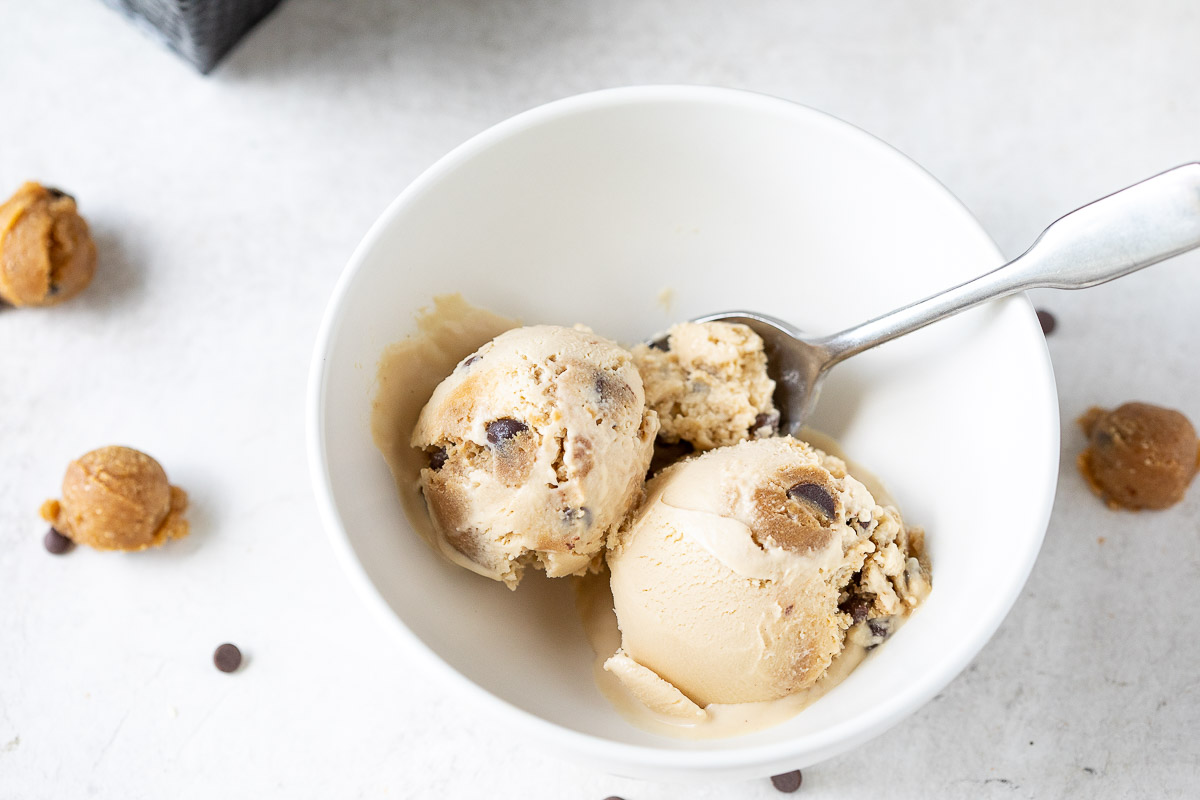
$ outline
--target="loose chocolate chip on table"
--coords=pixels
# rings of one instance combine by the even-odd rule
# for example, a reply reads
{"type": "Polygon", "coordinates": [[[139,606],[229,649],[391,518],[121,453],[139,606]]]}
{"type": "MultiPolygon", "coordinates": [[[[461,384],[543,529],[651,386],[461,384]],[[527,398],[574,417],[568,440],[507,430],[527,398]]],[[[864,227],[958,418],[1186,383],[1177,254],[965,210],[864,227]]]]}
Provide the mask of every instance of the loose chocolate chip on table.
{"type": "Polygon", "coordinates": [[[230,643],[226,643],[219,646],[215,651],[213,655],[213,661],[218,670],[228,673],[236,671],[242,662],[242,655],[238,647],[230,643]]]}
{"type": "Polygon", "coordinates": [[[524,423],[510,418],[501,418],[489,423],[486,428],[487,440],[494,446],[502,445],[510,439],[527,430],[528,426],[524,423]]]}
{"type": "Polygon", "coordinates": [[[73,541],[51,526],[48,530],[43,539],[43,543],[46,550],[50,553],[56,555],[61,555],[70,551],[74,545],[73,541]]]}
{"type": "Polygon", "coordinates": [[[445,464],[448,458],[447,450],[443,447],[440,447],[429,453],[429,467],[434,471],[439,471],[445,464]]]}
{"type": "Polygon", "coordinates": [[[833,496],[820,484],[802,482],[791,487],[786,494],[791,498],[813,506],[830,519],[835,518],[836,508],[833,496]]]}
{"type": "Polygon", "coordinates": [[[1036,313],[1044,335],[1049,335],[1055,330],[1057,323],[1056,319],[1053,314],[1047,311],[1038,309],[1036,313]]]}
{"type": "Polygon", "coordinates": [[[794,793],[801,787],[802,781],[802,774],[800,770],[795,770],[790,772],[777,775],[771,777],[771,781],[775,789],[784,793],[794,793]]]}

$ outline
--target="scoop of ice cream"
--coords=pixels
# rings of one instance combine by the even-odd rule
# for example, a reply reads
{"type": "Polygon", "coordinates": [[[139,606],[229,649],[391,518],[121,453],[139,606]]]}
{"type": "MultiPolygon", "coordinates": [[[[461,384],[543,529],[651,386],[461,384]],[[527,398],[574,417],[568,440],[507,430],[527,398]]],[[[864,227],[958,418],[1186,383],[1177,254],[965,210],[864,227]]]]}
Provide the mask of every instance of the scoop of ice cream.
{"type": "Polygon", "coordinates": [[[661,713],[689,720],[708,703],[744,703],[776,699],[810,686],[821,677],[850,634],[866,647],[880,642],[929,591],[928,573],[922,565],[922,532],[906,528],[895,508],[878,504],[864,485],[846,473],[844,462],[790,437],[751,441],[712,451],[667,469],[648,484],[648,496],[633,521],[622,529],[608,557],[615,608],[622,636],[622,647],[606,665],[638,699],[661,713]]]}
{"type": "Polygon", "coordinates": [[[182,489],[170,485],[161,464],[146,454],[128,447],[108,446],[89,452],[68,465],[62,484],[62,500],[46,500],[40,513],[54,528],[74,541],[101,550],[135,551],[162,544],[168,539],[188,535],[188,523],[181,516],[187,505],[187,495],[182,489]]]}
{"type": "Polygon", "coordinates": [[[1140,402],[1130,402],[1110,411],[1093,407],[1078,420],[1089,440],[1088,446],[1078,457],[1078,467],[1092,489],[1112,508],[1141,509],[1164,509],[1182,500],[1200,465],[1200,446],[1195,429],[1186,417],[1178,411],[1140,402]]]}
{"type": "Polygon", "coordinates": [[[421,413],[410,442],[428,454],[429,466],[421,471],[421,485],[442,549],[453,561],[515,588],[526,565],[533,564],[553,577],[583,573],[597,564],[607,540],[637,500],[652,452],[658,419],[645,406],[642,382],[628,351],[586,329],[534,325],[505,332],[462,361],[436,389],[421,413]]]}
{"type": "Polygon", "coordinates": [[[16,306],[47,306],[62,302],[81,292],[91,282],[96,262],[96,249],[83,218],[78,214],[74,198],[58,190],[27,182],[10,198],[0,206],[0,299],[16,306]]]}
{"type": "Polygon", "coordinates": [[[660,420],[660,438],[667,443],[686,441],[701,451],[733,444],[749,439],[774,436],[780,417],[773,404],[774,381],[767,376],[767,363],[762,338],[745,325],[720,322],[702,323],[685,322],[671,327],[664,346],[636,345],[632,352],[643,381],[648,405],[657,412],[660,420]]]}

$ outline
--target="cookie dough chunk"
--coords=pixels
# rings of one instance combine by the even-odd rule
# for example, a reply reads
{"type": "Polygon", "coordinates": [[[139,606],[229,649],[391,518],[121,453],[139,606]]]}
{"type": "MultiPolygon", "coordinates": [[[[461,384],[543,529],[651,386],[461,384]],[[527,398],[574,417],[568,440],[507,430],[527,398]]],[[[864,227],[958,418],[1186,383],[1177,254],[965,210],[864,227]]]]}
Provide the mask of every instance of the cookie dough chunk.
{"type": "Polygon", "coordinates": [[[168,539],[186,537],[189,523],[181,516],[187,505],[187,496],[183,489],[170,485],[162,467],[155,459],[137,450],[119,446],[109,446],[92,451],[69,464],[63,479],[61,500],[48,500],[42,505],[41,516],[52,524],[54,528],[74,541],[101,550],[137,551],[163,544],[168,539]]]}
{"type": "Polygon", "coordinates": [[[0,206],[0,299],[14,306],[49,306],[65,301],[82,291],[91,282],[96,264],[96,249],[86,223],[78,213],[74,198],[56,189],[44,187],[35,182],[27,182],[8,200],[0,206]]]}
{"type": "Polygon", "coordinates": [[[607,540],[640,497],[642,481],[650,461],[658,425],[654,413],[646,408],[641,380],[628,351],[586,329],[542,325],[515,329],[500,335],[461,362],[436,389],[420,415],[410,443],[427,454],[428,466],[421,471],[421,485],[442,553],[459,565],[515,588],[526,566],[540,567],[551,577],[581,574],[598,565],[607,540]]]}
{"type": "Polygon", "coordinates": [[[659,437],[666,443],[687,442],[700,451],[734,444],[749,439],[771,437],[777,432],[780,416],[772,401],[775,384],[767,375],[767,364],[762,338],[746,325],[720,322],[702,323],[685,322],[669,329],[665,350],[643,344],[633,348],[633,356],[644,383],[648,405],[658,413],[661,426],[659,437]]]}
{"type": "Polygon", "coordinates": [[[1194,427],[1184,415],[1177,411],[1145,403],[1131,402],[1110,411],[1093,407],[1078,420],[1089,440],[1088,446],[1077,458],[1078,467],[1091,488],[1113,509],[1164,509],[1182,500],[1200,465],[1200,447],[1194,427]]]}

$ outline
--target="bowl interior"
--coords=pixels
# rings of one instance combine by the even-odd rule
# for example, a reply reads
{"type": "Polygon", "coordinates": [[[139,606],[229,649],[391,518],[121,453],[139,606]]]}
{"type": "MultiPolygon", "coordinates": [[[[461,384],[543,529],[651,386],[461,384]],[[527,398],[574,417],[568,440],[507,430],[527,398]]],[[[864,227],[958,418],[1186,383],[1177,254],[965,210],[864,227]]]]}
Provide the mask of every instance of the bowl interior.
{"type": "Polygon", "coordinates": [[[1045,343],[1024,297],[993,303],[856,357],[833,371],[813,422],[883,480],[909,522],[926,528],[935,584],[931,597],[898,635],[827,696],[784,725],[735,739],[695,742],[662,738],[631,727],[601,696],[592,679],[592,655],[578,623],[568,582],[531,578],[515,592],[443,562],[409,527],[368,428],[376,364],[384,346],[414,332],[414,314],[437,294],[459,292],[471,303],[531,323],[584,324],[625,343],[643,339],[673,322],[729,308],[754,309],[788,319],[815,333],[836,331],[995,267],[1002,259],[982,228],[950,194],[907,159],[868,135],[817,112],[770,98],[717,90],[663,89],[601,93],[538,109],[490,130],[439,162],[396,201],[360,247],[330,307],[314,373],[314,476],[334,536],[371,592],[436,657],[493,697],[571,732],[663,753],[701,751],[697,764],[721,765],[714,753],[756,752],[808,763],[878,732],[944,686],[984,644],[1015,599],[1040,544],[1053,495],[1058,447],[1057,409],[1045,343]]]}

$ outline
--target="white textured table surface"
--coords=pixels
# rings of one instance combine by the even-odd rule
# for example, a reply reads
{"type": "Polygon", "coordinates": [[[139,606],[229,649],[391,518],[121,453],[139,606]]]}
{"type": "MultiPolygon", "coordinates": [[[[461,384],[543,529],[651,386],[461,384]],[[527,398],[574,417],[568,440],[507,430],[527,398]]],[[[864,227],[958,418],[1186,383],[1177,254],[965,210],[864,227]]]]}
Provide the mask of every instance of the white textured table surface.
{"type": "MultiPolygon", "coordinates": [[[[535,104],[593,88],[640,83],[704,83],[756,89],[809,104],[864,127],[913,156],[966,202],[1008,255],[1015,255],[1057,214],[1199,154],[1200,7],[1191,0],[1010,0],[954,4],[936,0],[723,3],[718,0],[338,0],[289,0],[205,79],[94,0],[0,1],[0,194],[33,177],[76,193],[97,237],[101,263],[93,287],[54,311],[0,311],[0,798],[300,797],[763,798],[778,796],[767,781],[711,787],[657,785],[604,776],[514,741],[420,672],[364,611],[332,559],[308,487],[302,420],[308,354],[326,298],[352,248],[385,204],[438,156],[482,128],[535,104]],[[37,504],[56,493],[65,462],[90,448],[119,441],[150,451],[193,496],[191,538],[136,558],[84,550],[56,559],[43,551],[37,504]],[[249,662],[234,676],[213,670],[210,652],[223,640],[241,644],[249,662]]],[[[1034,300],[1059,316],[1050,344],[1060,388],[1064,432],[1060,490],[1044,549],[1024,594],[992,643],[940,697],[870,746],[805,771],[805,797],[1187,797],[1197,792],[1196,737],[1200,729],[1200,638],[1190,605],[1200,585],[1200,489],[1172,511],[1113,514],[1087,493],[1072,464],[1082,441],[1071,421],[1089,405],[1144,399],[1200,416],[1200,257],[1194,254],[1087,293],[1040,293],[1034,300]]]]}

